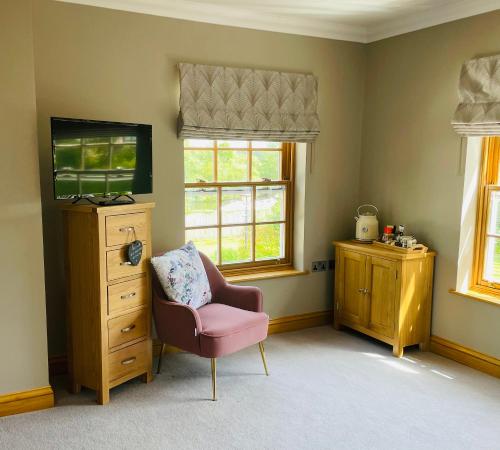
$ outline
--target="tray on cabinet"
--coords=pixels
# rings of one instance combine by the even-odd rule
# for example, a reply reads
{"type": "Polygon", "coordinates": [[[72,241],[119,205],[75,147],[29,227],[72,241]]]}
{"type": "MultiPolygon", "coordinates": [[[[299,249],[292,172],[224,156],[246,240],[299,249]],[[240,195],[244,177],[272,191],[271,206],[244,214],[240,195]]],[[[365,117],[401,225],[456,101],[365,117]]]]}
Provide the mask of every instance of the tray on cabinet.
{"type": "Polygon", "coordinates": [[[372,245],[376,246],[377,247],[386,249],[394,251],[399,253],[408,254],[423,253],[427,253],[428,249],[428,247],[422,244],[418,244],[414,247],[410,248],[406,248],[398,247],[380,242],[376,241],[373,241],[372,245]]]}

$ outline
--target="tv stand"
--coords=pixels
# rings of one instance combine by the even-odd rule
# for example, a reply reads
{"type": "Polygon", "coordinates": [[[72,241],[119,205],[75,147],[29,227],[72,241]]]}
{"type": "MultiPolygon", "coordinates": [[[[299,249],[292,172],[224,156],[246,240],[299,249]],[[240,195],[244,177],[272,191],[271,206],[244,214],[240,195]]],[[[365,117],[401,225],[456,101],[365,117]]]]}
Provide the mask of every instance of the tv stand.
{"type": "Polygon", "coordinates": [[[76,204],[80,202],[81,201],[85,201],[85,200],[92,204],[97,205],[99,205],[99,203],[91,199],[93,198],[86,196],[77,196],[73,202],[72,203],[72,204],[76,204]]]}
{"type": "Polygon", "coordinates": [[[98,201],[93,200],[93,197],[85,196],[78,196],[71,204],[76,204],[81,201],[85,200],[94,205],[103,206],[123,205],[130,204],[134,204],[135,200],[130,196],[126,194],[122,194],[114,197],[111,199],[100,200],[98,201]],[[122,197],[126,197],[126,200],[118,200],[122,197]]]}
{"type": "Polygon", "coordinates": [[[101,206],[123,205],[126,204],[134,204],[135,200],[130,196],[126,194],[116,196],[110,200],[102,200],[97,203],[101,206]],[[126,197],[128,199],[126,200],[118,200],[122,197],[126,197]]]}

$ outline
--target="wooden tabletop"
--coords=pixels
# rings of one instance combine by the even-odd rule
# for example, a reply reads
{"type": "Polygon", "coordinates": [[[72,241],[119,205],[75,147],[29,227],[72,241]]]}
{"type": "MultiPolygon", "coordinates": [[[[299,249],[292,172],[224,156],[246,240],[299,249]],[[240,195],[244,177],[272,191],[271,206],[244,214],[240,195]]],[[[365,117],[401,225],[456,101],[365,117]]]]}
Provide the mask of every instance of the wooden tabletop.
{"type": "Polygon", "coordinates": [[[407,260],[408,259],[418,259],[430,257],[434,257],[437,253],[433,250],[429,250],[425,253],[409,253],[407,254],[392,250],[390,246],[387,246],[387,249],[376,246],[370,243],[365,243],[353,240],[347,240],[343,241],[333,241],[333,246],[339,246],[356,251],[366,253],[377,256],[388,257],[395,259],[407,260]]]}
{"type": "Polygon", "coordinates": [[[128,212],[153,208],[155,207],[155,202],[147,202],[141,203],[137,202],[137,203],[122,204],[116,205],[96,205],[88,203],[89,204],[70,204],[66,203],[60,207],[64,211],[68,211],[90,213],[94,212],[98,214],[115,212],[119,212],[121,210],[128,212]]]}

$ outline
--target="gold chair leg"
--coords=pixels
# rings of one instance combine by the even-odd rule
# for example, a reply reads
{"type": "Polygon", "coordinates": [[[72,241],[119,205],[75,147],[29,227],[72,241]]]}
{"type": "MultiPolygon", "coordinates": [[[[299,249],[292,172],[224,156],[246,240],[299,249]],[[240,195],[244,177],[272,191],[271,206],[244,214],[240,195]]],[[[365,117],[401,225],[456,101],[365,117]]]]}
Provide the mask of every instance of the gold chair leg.
{"type": "Polygon", "coordinates": [[[217,400],[216,385],[216,358],[211,358],[211,362],[212,382],[212,400],[215,401],[217,400]]]}
{"type": "Polygon", "coordinates": [[[157,371],[157,374],[160,374],[161,369],[162,357],[165,345],[166,344],[162,342],[162,343],[159,356],[157,371]]]}
{"type": "Polygon", "coordinates": [[[259,347],[263,363],[266,375],[267,376],[269,376],[268,368],[267,366],[263,342],[259,342],[259,347]]]}

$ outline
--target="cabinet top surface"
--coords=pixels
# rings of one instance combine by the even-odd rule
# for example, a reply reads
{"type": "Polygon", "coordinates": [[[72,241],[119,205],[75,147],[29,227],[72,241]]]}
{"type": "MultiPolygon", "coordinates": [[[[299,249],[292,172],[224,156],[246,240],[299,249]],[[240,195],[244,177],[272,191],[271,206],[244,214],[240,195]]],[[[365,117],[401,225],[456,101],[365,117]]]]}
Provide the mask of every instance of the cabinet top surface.
{"type": "Polygon", "coordinates": [[[401,260],[418,259],[430,257],[433,257],[437,254],[432,249],[425,253],[409,253],[407,254],[398,252],[389,248],[385,249],[374,245],[370,243],[362,243],[350,240],[345,241],[333,241],[333,245],[362,253],[380,256],[388,258],[401,260]]]}
{"type": "Polygon", "coordinates": [[[145,202],[143,203],[137,203],[117,205],[105,206],[96,205],[90,204],[83,204],[77,205],[69,204],[65,204],[60,208],[64,211],[84,213],[109,214],[115,214],[118,212],[125,212],[123,213],[138,211],[146,209],[150,209],[155,207],[155,202],[145,202]]]}

